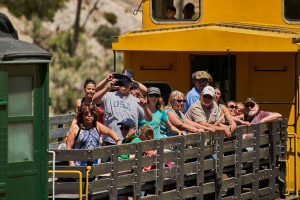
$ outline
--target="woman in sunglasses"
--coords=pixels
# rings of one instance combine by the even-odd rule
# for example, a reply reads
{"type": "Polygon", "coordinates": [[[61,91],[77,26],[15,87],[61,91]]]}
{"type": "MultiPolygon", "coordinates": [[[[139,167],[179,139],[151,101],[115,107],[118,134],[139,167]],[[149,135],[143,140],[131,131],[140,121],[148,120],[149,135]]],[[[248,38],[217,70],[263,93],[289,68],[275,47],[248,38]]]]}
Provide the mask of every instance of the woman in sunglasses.
{"type": "Polygon", "coordinates": [[[155,87],[149,87],[147,91],[146,102],[148,107],[152,113],[153,120],[150,122],[144,121],[146,120],[139,121],[139,129],[144,126],[148,126],[154,129],[154,138],[157,139],[165,137],[168,137],[163,133],[162,135],[161,128],[161,124],[164,122],[169,131],[170,131],[178,135],[186,135],[184,131],[179,130],[171,124],[166,113],[163,109],[163,101],[161,97],[161,93],[159,88],[155,87]]]}
{"type": "MultiPolygon", "coordinates": [[[[231,110],[224,105],[224,101],[221,98],[221,92],[219,88],[220,87],[215,87],[215,93],[214,100],[217,104],[219,106],[220,126],[227,126],[226,123],[229,124],[229,128],[232,132],[233,131],[236,129],[236,123],[233,118],[231,114],[231,110]]],[[[233,103],[235,107],[235,103],[233,101],[233,103]]]]}
{"type": "MultiPolygon", "coordinates": [[[[117,135],[110,129],[100,123],[97,123],[97,119],[100,113],[93,104],[83,103],[80,107],[78,111],[77,122],[76,126],[71,127],[68,134],[67,139],[67,149],[91,149],[99,147],[100,132],[101,133],[108,135],[114,139],[118,143],[116,144],[121,144],[121,142],[117,135]]],[[[70,161],[70,165],[82,166],[86,165],[86,161],[70,161]]],[[[97,160],[95,160],[94,163],[97,164],[97,160]]]]}
{"type": "Polygon", "coordinates": [[[185,96],[185,95],[179,91],[176,91],[176,90],[171,93],[169,97],[168,104],[166,107],[166,112],[172,125],[179,129],[180,130],[188,132],[197,133],[205,132],[205,130],[209,131],[213,131],[213,129],[202,125],[197,123],[190,120],[183,114],[184,107],[185,101],[186,103],[185,96]]]}
{"type": "Polygon", "coordinates": [[[236,111],[238,108],[235,102],[231,101],[228,101],[227,103],[227,107],[230,112],[232,119],[237,122],[238,125],[245,125],[250,126],[250,123],[246,121],[245,122],[243,117],[241,120],[241,118],[236,116],[236,111]]]}

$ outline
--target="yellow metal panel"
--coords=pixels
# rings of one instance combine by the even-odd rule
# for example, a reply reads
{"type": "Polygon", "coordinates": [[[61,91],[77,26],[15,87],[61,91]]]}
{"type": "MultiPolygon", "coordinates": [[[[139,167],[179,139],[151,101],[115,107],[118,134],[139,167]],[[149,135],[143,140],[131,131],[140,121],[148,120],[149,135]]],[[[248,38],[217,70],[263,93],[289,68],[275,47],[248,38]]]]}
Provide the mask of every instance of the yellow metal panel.
{"type": "Polygon", "coordinates": [[[113,43],[113,50],[146,51],[184,51],[207,52],[212,52],[216,51],[221,52],[226,52],[228,48],[233,52],[296,52],[298,49],[298,45],[292,43],[292,38],[298,38],[298,35],[290,33],[288,34],[276,32],[233,28],[228,28],[223,26],[213,25],[201,27],[188,27],[173,30],[171,29],[155,30],[148,32],[143,31],[139,32],[132,32],[119,37],[119,41],[117,43],[113,43]]]}

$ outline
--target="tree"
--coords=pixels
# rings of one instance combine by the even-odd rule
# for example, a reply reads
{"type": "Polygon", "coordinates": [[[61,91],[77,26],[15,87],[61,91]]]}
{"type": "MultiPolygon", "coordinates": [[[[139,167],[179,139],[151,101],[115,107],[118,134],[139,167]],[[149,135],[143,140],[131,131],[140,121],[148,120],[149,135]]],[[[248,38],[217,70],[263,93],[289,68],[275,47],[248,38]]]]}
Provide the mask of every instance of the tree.
{"type": "Polygon", "coordinates": [[[20,18],[23,14],[28,20],[31,20],[33,16],[37,16],[39,19],[44,20],[52,20],[57,10],[64,7],[65,2],[69,1],[67,0],[0,0],[0,5],[6,6],[8,8],[11,13],[20,18]]]}

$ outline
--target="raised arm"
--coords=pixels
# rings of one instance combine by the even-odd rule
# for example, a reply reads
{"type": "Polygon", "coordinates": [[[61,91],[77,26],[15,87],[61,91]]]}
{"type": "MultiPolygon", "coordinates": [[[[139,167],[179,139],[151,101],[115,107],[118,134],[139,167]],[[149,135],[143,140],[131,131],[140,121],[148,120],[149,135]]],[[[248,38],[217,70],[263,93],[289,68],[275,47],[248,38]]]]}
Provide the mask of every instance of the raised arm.
{"type": "Polygon", "coordinates": [[[147,94],[147,87],[143,84],[139,82],[135,81],[139,84],[139,88],[142,94],[145,95],[147,94]]]}
{"type": "Polygon", "coordinates": [[[148,107],[146,102],[145,99],[141,98],[140,97],[140,102],[137,103],[143,108],[144,112],[145,117],[144,115],[145,120],[149,122],[152,121],[152,114],[149,108],[148,107]]]}
{"type": "Polygon", "coordinates": [[[111,137],[116,143],[117,144],[121,144],[121,141],[115,132],[114,132],[109,128],[99,122],[96,122],[97,128],[97,130],[99,134],[102,133],[111,137]]]}
{"type": "Polygon", "coordinates": [[[115,73],[112,73],[110,74],[104,79],[97,84],[95,90],[97,92],[103,89],[107,83],[113,79],[113,74],[115,73]]]}
{"type": "Polygon", "coordinates": [[[116,79],[113,79],[108,85],[101,90],[96,93],[93,97],[92,101],[96,104],[101,104],[102,102],[102,100],[105,94],[111,90],[114,85],[116,81],[116,79]]]}

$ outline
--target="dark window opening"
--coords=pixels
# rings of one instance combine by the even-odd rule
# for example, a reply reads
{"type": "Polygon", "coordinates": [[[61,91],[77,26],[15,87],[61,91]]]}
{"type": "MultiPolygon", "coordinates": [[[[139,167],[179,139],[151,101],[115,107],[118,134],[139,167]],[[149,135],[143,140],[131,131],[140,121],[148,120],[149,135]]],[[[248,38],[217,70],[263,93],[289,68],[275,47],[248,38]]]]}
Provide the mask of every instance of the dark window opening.
{"type": "Polygon", "coordinates": [[[284,15],[285,19],[286,19],[290,21],[299,21],[300,19],[300,1],[298,0],[284,0],[284,15]]]}
{"type": "Polygon", "coordinates": [[[156,87],[160,89],[162,97],[164,101],[165,107],[168,103],[168,100],[169,96],[172,91],[172,89],[170,85],[166,83],[162,82],[142,82],[147,88],[152,87],[156,87]]]}
{"type": "Polygon", "coordinates": [[[160,21],[168,22],[181,21],[195,21],[199,19],[201,11],[200,0],[152,0],[152,15],[153,19],[160,21]]]}
{"type": "MultiPolygon", "coordinates": [[[[193,74],[196,71],[206,71],[212,76],[214,84],[214,86],[218,86],[220,89],[222,94],[221,95],[222,99],[226,102],[230,100],[235,100],[236,98],[236,78],[235,80],[236,74],[236,56],[230,56],[230,66],[229,68],[228,56],[224,55],[193,55],[189,58],[191,58],[191,70],[193,74]]],[[[192,83],[191,82],[191,87],[193,87],[192,83]]]]}

